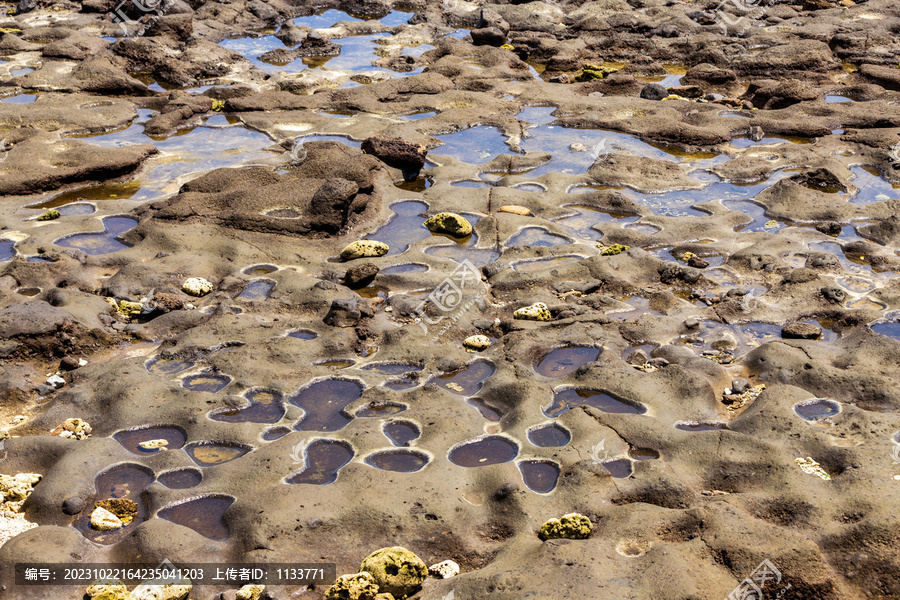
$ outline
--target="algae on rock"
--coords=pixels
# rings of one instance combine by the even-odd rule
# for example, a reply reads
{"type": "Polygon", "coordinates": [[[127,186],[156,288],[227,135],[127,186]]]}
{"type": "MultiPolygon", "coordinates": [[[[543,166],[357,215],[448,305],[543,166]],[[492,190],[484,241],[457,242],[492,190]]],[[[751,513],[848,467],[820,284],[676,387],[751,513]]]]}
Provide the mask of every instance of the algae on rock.
{"type": "Polygon", "coordinates": [[[341,260],[346,261],[352,260],[360,258],[377,257],[384,256],[389,250],[388,245],[383,242],[372,240],[362,240],[351,243],[341,251],[340,256],[341,260]]]}
{"type": "Polygon", "coordinates": [[[390,547],[378,550],[369,555],[362,563],[360,570],[371,573],[378,586],[378,591],[382,593],[389,593],[397,599],[402,600],[415,593],[420,588],[428,573],[427,565],[414,553],[402,547],[390,547]]]}
{"type": "Polygon", "coordinates": [[[424,222],[425,227],[430,231],[436,233],[443,233],[460,238],[469,236],[472,232],[472,227],[468,220],[456,213],[442,212],[431,217],[424,222]]]}
{"type": "Polygon", "coordinates": [[[205,279],[193,277],[194,278],[189,278],[182,284],[182,291],[190,296],[200,297],[205,295],[212,291],[213,287],[212,283],[205,279]]]}
{"type": "Polygon", "coordinates": [[[364,571],[359,573],[342,575],[331,586],[326,594],[326,600],[374,600],[379,590],[378,586],[372,574],[364,571]]]}
{"type": "Polygon", "coordinates": [[[541,528],[539,534],[539,538],[543,541],[554,539],[587,539],[592,534],[592,525],[590,521],[586,516],[576,513],[569,513],[558,519],[553,518],[544,523],[541,528]]]}
{"type": "Polygon", "coordinates": [[[539,302],[530,306],[517,309],[512,316],[516,319],[524,320],[549,321],[553,318],[546,304],[539,302]]]}

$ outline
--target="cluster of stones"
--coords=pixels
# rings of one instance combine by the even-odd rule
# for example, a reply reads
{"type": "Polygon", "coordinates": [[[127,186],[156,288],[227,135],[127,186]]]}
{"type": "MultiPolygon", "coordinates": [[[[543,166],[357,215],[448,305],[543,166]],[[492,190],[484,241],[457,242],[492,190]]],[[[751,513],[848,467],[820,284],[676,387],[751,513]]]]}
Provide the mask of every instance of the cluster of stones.
{"type": "Polygon", "coordinates": [[[444,561],[429,567],[414,553],[402,547],[390,547],[377,550],[364,559],[358,573],[341,575],[326,593],[326,600],[404,600],[418,591],[429,574],[434,577],[445,579],[459,574],[459,565],[452,561],[444,561]]]}

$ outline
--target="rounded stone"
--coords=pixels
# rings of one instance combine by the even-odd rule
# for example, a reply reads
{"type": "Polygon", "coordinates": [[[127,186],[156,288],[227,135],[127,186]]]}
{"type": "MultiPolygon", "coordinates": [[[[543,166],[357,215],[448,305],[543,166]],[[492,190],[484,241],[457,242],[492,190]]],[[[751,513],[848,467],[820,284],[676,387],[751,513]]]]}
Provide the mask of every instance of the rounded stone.
{"type": "Polygon", "coordinates": [[[201,278],[189,278],[182,284],[182,291],[187,294],[193,296],[200,297],[205,295],[212,291],[213,285],[208,280],[201,278]]]}
{"type": "Polygon", "coordinates": [[[360,573],[341,575],[329,589],[326,594],[326,600],[373,600],[378,593],[379,589],[377,584],[372,574],[364,571],[360,573]]]}
{"type": "Polygon", "coordinates": [[[472,234],[472,227],[468,220],[456,213],[442,212],[431,217],[424,222],[425,227],[435,233],[444,233],[456,237],[465,237],[472,234]]]}
{"type": "Polygon", "coordinates": [[[83,499],[76,496],[66,498],[63,502],[62,507],[63,512],[68,515],[75,515],[81,513],[84,508],[85,504],[83,499]]]}
{"type": "Polygon", "coordinates": [[[399,600],[404,599],[418,591],[428,574],[427,566],[417,555],[402,547],[390,547],[378,550],[369,555],[362,563],[360,570],[371,573],[378,586],[379,593],[389,593],[399,600]]]}
{"type": "Polygon", "coordinates": [[[516,319],[525,320],[546,321],[550,321],[552,317],[550,312],[546,304],[538,302],[530,306],[517,309],[512,316],[516,319]]]}
{"type": "Polygon", "coordinates": [[[576,513],[569,513],[558,519],[552,518],[542,525],[539,534],[539,538],[543,541],[553,539],[587,539],[592,534],[592,524],[586,516],[576,513]]]}
{"type": "Polygon", "coordinates": [[[463,345],[467,350],[474,351],[482,351],[490,347],[491,343],[490,339],[486,335],[474,335],[467,338],[463,341],[463,345]]]}
{"type": "Polygon", "coordinates": [[[383,242],[372,240],[359,240],[348,245],[340,252],[340,259],[346,261],[361,258],[384,256],[389,250],[388,245],[383,242]]]}

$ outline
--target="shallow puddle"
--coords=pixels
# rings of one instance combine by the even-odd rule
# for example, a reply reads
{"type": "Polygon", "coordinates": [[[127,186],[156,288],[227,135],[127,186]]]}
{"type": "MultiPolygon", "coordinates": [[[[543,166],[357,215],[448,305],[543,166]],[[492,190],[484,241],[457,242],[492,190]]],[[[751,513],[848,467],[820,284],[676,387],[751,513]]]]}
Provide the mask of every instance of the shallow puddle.
{"type": "Polygon", "coordinates": [[[37,94],[18,94],[18,95],[6,97],[1,100],[5,103],[18,104],[28,104],[34,102],[37,98],[37,94]]]}
{"type": "Polygon", "coordinates": [[[385,423],[382,428],[384,435],[391,441],[392,445],[399,447],[408,447],[411,442],[419,438],[421,434],[419,427],[414,422],[398,420],[385,423]]]}
{"type": "Polygon", "coordinates": [[[426,219],[424,215],[429,206],[425,203],[414,201],[405,201],[392,204],[390,208],[395,213],[386,224],[367,236],[367,239],[384,242],[390,247],[387,256],[399,254],[406,251],[412,243],[431,237],[431,233],[423,224],[426,219]]]}
{"type": "Polygon", "coordinates": [[[292,20],[295,25],[309,27],[313,29],[318,29],[329,28],[341,21],[359,22],[364,20],[352,16],[346,12],[335,9],[329,9],[320,13],[307,16],[296,17],[292,20]]]}
{"type": "Polygon", "coordinates": [[[503,414],[502,412],[488,405],[480,398],[469,398],[466,403],[476,408],[483,417],[490,422],[497,422],[502,418],[503,414]]]}
{"type": "Polygon", "coordinates": [[[100,501],[120,499],[130,500],[136,504],[137,512],[132,521],[124,526],[112,531],[99,531],[92,528],[90,522],[90,516],[94,509],[93,501],[88,503],[75,523],[77,529],[86,537],[97,543],[107,545],[115,543],[127,535],[139,524],[148,518],[148,511],[146,499],[142,493],[154,480],[154,475],[152,470],[141,465],[133,464],[122,464],[113,467],[97,475],[95,479],[96,494],[94,501],[100,501]]]}
{"type": "Polygon", "coordinates": [[[60,208],[85,201],[100,202],[110,200],[127,200],[134,196],[140,189],[140,185],[136,180],[122,183],[106,184],[78,189],[62,193],[49,200],[28,207],[31,208],[42,209],[60,208]]]}
{"type": "Polygon", "coordinates": [[[274,50],[291,48],[273,35],[247,37],[227,39],[219,43],[222,47],[235,52],[247,59],[257,68],[271,74],[282,73],[298,73],[307,69],[310,64],[320,57],[300,58],[293,59],[286,62],[273,61],[269,62],[261,59],[261,55],[274,50]]]}
{"type": "Polygon", "coordinates": [[[493,435],[495,436],[487,436],[468,441],[456,446],[449,451],[448,459],[456,465],[464,467],[478,467],[509,462],[518,455],[518,445],[509,438],[493,435]]]}
{"type": "Polygon", "coordinates": [[[409,263],[407,264],[398,265],[386,268],[381,270],[380,273],[386,275],[390,275],[427,272],[429,268],[427,265],[415,263],[409,263]]]}
{"type": "Polygon", "coordinates": [[[478,126],[453,133],[435,136],[444,145],[431,149],[429,153],[436,156],[449,156],[467,164],[483,164],[503,154],[512,152],[505,142],[506,138],[497,128],[486,126],[478,126]]]}
{"type": "Polygon", "coordinates": [[[195,463],[202,467],[207,467],[222,464],[237,459],[251,451],[251,447],[242,444],[225,442],[220,443],[216,442],[194,442],[185,446],[185,450],[195,463]]]}
{"type": "Polygon", "coordinates": [[[368,465],[378,469],[396,472],[407,473],[411,473],[421,470],[429,461],[428,455],[423,452],[414,450],[388,450],[371,454],[363,461],[368,465]]]}
{"type": "Polygon", "coordinates": [[[471,396],[480,390],[484,381],[494,373],[496,367],[491,363],[484,360],[478,360],[456,371],[436,376],[429,380],[429,383],[433,383],[455,394],[466,396],[471,396]]]}
{"type": "Polygon", "coordinates": [[[555,221],[578,237],[593,241],[599,241],[604,235],[602,231],[595,228],[600,223],[627,223],[635,221],[641,217],[625,213],[618,213],[606,211],[583,205],[569,205],[564,207],[578,213],[555,221]]]}
{"type": "Polygon", "coordinates": [[[171,489],[186,489],[194,487],[202,481],[202,472],[196,469],[189,468],[179,469],[166,472],[159,475],[158,481],[165,486],[171,489]]]}
{"type": "Polygon", "coordinates": [[[252,265],[247,267],[241,271],[244,274],[252,276],[263,275],[269,274],[279,270],[278,266],[270,264],[258,264],[256,265],[252,265]]]}
{"type": "Polygon", "coordinates": [[[599,349],[594,347],[568,346],[553,350],[538,360],[534,367],[535,371],[542,376],[554,378],[564,377],[572,373],[584,364],[596,360],[600,353],[599,349]]]}
{"type": "Polygon", "coordinates": [[[182,382],[183,387],[191,391],[213,393],[217,393],[229,385],[232,379],[228,376],[205,373],[205,374],[190,375],[184,378],[182,382]]]}
{"type": "Polygon", "coordinates": [[[884,323],[879,323],[871,326],[872,331],[878,334],[887,336],[899,341],[900,341],[900,322],[886,322],[884,323]]]}
{"type": "Polygon", "coordinates": [[[17,253],[14,247],[15,241],[12,240],[0,239],[0,261],[6,261],[10,260],[15,257],[17,253]]]}
{"type": "Polygon", "coordinates": [[[126,464],[113,467],[97,476],[95,482],[98,499],[125,498],[138,502],[140,492],[150,485],[154,479],[153,471],[145,466],[134,464],[126,464]]]}
{"type": "Polygon", "coordinates": [[[452,181],[449,185],[456,187],[481,188],[490,188],[494,185],[486,181],[474,180],[459,180],[457,181],[452,181]]]}
{"type": "Polygon", "coordinates": [[[601,463],[607,470],[613,478],[629,478],[633,473],[633,462],[626,458],[618,458],[606,460],[601,463]]]}
{"type": "Polygon", "coordinates": [[[551,423],[531,428],[527,434],[528,440],[534,445],[538,447],[562,447],[567,445],[571,440],[571,433],[564,427],[555,423],[551,423]]]}
{"type": "MultiPolygon", "coordinates": [[[[319,64],[328,70],[346,70],[360,72],[370,70],[376,70],[386,73],[392,73],[387,69],[378,69],[371,64],[380,58],[377,52],[381,45],[376,42],[389,36],[387,33],[376,33],[376,34],[353,36],[345,38],[330,40],[341,47],[339,56],[331,57],[321,57],[325,61],[319,64]]],[[[417,73],[412,71],[401,75],[407,76],[417,73]]]]}
{"type": "Polygon", "coordinates": [[[186,431],[181,427],[176,425],[152,425],[116,432],[112,437],[130,452],[141,455],[155,454],[164,450],[157,448],[141,448],[140,444],[154,440],[164,440],[168,443],[162,447],[166,450],[175,450],[183,447],[187,438],[186,431]]]}
{"type": "Polygon", "coordinates": [[[536,177],[550,173],[583,174],[598,160],[603,160],[607,155],[624,154],[674,162],[684,162],[700,168],[709,168],[726,161],[729,157],[712,153],[687,153],[663,146],[657,146],[646,143],[631,135],[609,130],[580,128],[546,124],[528,129],[521,143],[522,150],[529,152],[549,152],[553,158],[550,162],[529,171],[529,177],[536,177]]]}
{"type": "Polygon", "coordinates": [[[827,418],[837,415],[841,410],[840,404],[835,401],[819,398],[798,403],[794,405],[794,412],[803,419],[810,421],[815,421],[820,419],[827,418]]]}
{"type": "Polygon", "coordinates": [[[600,390],[588,388],[566,388],[557,390],[554,395],[554,400],[547,408],[542,409],[545,415],[550,418],[556,418],[571,409],[581,406],[590,406],[607,413],[642,414],[647,412],[647,408],[638,403],[618,398],[600,390]]]}
{"type": "Polygon", "coordinates": [[[285,479],[288,484],[300,484],[327,485],[333,483],[337,478],[339,470],[349,462],[355,454],[351,446],[345,441],[320,439],[312,442],[308,445],[305,452],[306,458],[306,465],[304,469],[285,479]]]}
{"type": "Polygon", "coordinates": [[[224,517],[224,512],[234,502],[234,498],[227,496],[205,496],[199,498],[191,499],[165,507],[158,512],[159,517],[191,529],[203,536],[216,541],[226,541],[230,535],[230,531],[224,517]]]}
{"type": "Polygon", "coordinates": [[[524,246],[535,246],[550,247],[560,245],[572,244],[573,240],[557,234],[553,234],[543,227],[526,227],[508,239],[505,245],[509,247],[524,246]]]}
{"type": "Polygon", "coordinates": [[[261,436],[264,441],[273,441],[279,439],[284,436],[291,432],[290,428],[283,426],[275,426],[277,427],[272,427],[264,431],[261,436]]]}
{"type": "Polygon", "coordinates": [[[78,249],[89,255],[99,255],[112,253],[131,248],[131,245],[118,239],[119,236],[137,225],[137,220],[129,217],[107,217],[102,220],[106,231],[99,233],[93,233],[73,234],[56,240],[55,244],[62,247],[78,249]]]}
{"type": "Polygon", "coordinates": [[[660,455],[658,451],[648,448],[639,448],[633,447],[628,450],[629,457],[635,460],[652,460],[659,459],[660,455]]]}
{"type": "Polygon", "coordinates": [[[255,301],[262,300],[267,300],[275,286],[276,282],[266,279],[259,279],[248,284],[235,298],[235,300],[255,301]]]}
{"type": "Polygon", "coordinates": [[[293,338],[301,340],[311,340],[317,338],[319,335],[312,331],[303,329],[298,329],[300,330],[295,330],[288,333],[287,336],[293,338]]]}
{"type": "Polygon", "coordinates": [[[557,484],[560,473],[560,467],[555,463],[551,461],[537,460],[528,460],[519,462],[519,469],[523,477],[524,484],[531,490],[540,494],[545,494],[554,490],[557,484]]]}
{"type": "Polygon", "coordinates": [[[763,232],[774,233],[785,227],[785,223],[777,220],[771,219],[765,214],[765,208],[751,201],[739,200],[726,200],[721,203],[728,209],[741,212],[752,218],[751,222],[735,227],[734,231],[749,233],[763,232]]]}
{"type": "Polygon", "coordinates": [[[274,423],[280,420],[285,414],[285,409],[282,402],[282,395],[278,392],[272,390],[260,389],[250,391],[245,395],[251,406],[240,409],[231,409],[218,411],[210,415],[211,420],[233,423],[243,422],[266,423],[274,423]]]}
{"type": "Polygon", "coordinates": [[[850,182],[859,189],[856,195],[849,200],[854,204],[866,204],[900,198],[900,184],[891,184],[882,178],[878,170],[874,167],[866,165],[867,166],[855,166],[850,169],[854,176],[850,182]]]}
{"type": "Polygon", "coordinates": [[[293,428],[303,431],[337,431],[343,428],[354,418],[343,411],[345,407],[359,398],[363,392],[364,386],[359,382],[341,379],[326,379],[315,383],[305,388],[289,399],[291,403],[304,409],[306,414],[293,428]]]}
{"type": "Polygon", "coordinates": [[[42,292],[41,288],[33,287],[29,287],[25,288],[18,288],[15,293],[28,297],[33,297],[38,295],[42,292]]]}
{"type": "MultiPolygon", "coordinates": [[[[143,123],[156,113],[150,110],[138,109],[139,118],[128,127],[117,131],[87,136],[76,136],[91,144],[111,148],[134,144],[154,144],[162,154],[148,162],[149,168],[133,185],[138,185],[140,189],[129,197],[136,201],[145,201],[179,189],[172,184],[181,176],[219,168],[232,167],[251,161],[257,161],[271,157],[273,153],[263,150],[273,143],[267,135],[240,126],[228,127],[210,127],[202,126],[181,130],[169,137],[149,136],[143,133],[143,123]]],[[[94,193],[102,194],[102,188],[94,193]]],[[[81,192],[70,192],[76,196],[81,192]]]]}

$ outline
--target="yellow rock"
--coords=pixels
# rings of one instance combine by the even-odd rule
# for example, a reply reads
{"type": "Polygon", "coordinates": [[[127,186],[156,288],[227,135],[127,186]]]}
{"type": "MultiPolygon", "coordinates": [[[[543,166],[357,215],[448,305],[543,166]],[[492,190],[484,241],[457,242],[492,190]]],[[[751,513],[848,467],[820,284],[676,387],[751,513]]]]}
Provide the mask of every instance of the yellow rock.
{"type": "Polygon", "coordinates": [[[513,315],[515,319],[525,320],[546,321],[550,321],[552,318],[551,314],[546,304],[539,302],[527,307],[524,307],[516,310],[513,315]]]}
{"type": "Polygon", "coordinates": [[[463,341],[463,345],[468,351],[475,352],[482,351],[490,347],[491,343],[490,339],[486,335],[474,335],[467,338],[463,341]]]}
{"type": "Polygon", "coordinates": [[[518,205],[507,205],[505,206],[501,206],[498,210],[498,212],[502,212],[520,215],[523,216],[531,216],[532,212],[526,207],[518,205]]]}
{"type": "Polygon", "coordinates": [[[389,250],[388,245],[382,242],[373,240],[360,240],[352,243],[345,247],[340,254],[340,258],[345,261],[351,260],[359,258],[374,257],[384,256],[389,250]]]}
{"type": "Polygon", "coordinates": [[[456,237],[465,237],[471,235],[472,231],[472,225],[463,217],[455,213],[443,212],[435,215],[426,220],[424,224],[426,228],[435,233],[444,233],[456,237]]]}
{"type": "Polygon", "coordinates": [[[182,291],[187,294],[193,296],[200,297],[205,295],[212,291],[213,285],[208,280],[201,278],[188,278],[183,284],[182,291]]]}

